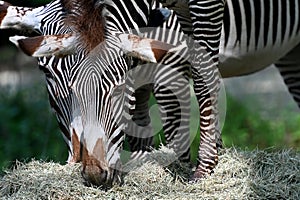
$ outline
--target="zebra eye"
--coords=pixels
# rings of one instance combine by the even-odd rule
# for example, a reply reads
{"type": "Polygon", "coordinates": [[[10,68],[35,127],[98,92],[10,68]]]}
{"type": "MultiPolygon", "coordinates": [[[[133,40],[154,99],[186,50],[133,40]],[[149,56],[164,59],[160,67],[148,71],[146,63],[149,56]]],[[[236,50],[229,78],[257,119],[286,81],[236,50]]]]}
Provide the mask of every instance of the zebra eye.
{"type": "Polygon", "coordinates": [[[119,85],[116,85],[113,91],[113,96],[118,96],[124,93],[124,92],[126,88],[126,84],[124,83],[123,83],[119,85]]]}

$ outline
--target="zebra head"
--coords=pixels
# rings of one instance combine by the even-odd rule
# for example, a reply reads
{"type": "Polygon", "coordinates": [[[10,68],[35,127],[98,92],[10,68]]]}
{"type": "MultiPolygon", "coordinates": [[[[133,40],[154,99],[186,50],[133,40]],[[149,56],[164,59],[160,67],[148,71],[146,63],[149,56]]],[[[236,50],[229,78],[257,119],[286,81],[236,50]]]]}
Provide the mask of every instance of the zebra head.
{"type": "MultiPolygon", "coordinates": [[[[65,134],[74,154],[75,148],[80,157],[77,161],[81,160],[83,165],[82,175],[90,183],[98,185],[107,185],[119,180],[118,175],[121,169],[120,154],[124,137],[122,130],[126,124],[122,121],[128,87],[126,83],[126,74],[128,70],[128,64],[124,55],[130,55],[145,61],[156,62],[168,51],[158,48],[163,44],[157,41],[122,32],[107,31],[107,25],[113,22],[107,21],[103,14],[105,7],[98,2],[96,7],[89,1],[85,1],[75,4],[71,1],[56,1],[38,9],[14,8],[3,2],[2,7],[7,9],[2,15],[1,28],[7,28],[28,29],[41,33],[41,36],[33,37],[16,36],[9,39],[28,55],[39,58],[44,67],[51,76],[55,78],[47,83],[51,85],[54,80],[56,89],[59,84],[66,95],[65,102],[56,102],[55,107],[56,111],[61,114],[64,110],[68,110],[64,125],[70,132],[65,134]],[[51,12],[52,8],[57,9],[52,13],[59,13],[61,17],[56,16],[56,27],[51,23],[52,18],[43,11],[51,12]],[[64,73],[55,74],[59,68],[57,64],[69,61],[64,73]],[[21,16],[9,10],[24,10],[21,16]],[[72,129],[72,124],[79,124],[77,129],[72,129]],[[83,4],[90,7],[86,10],[82,10],[83,4]],[[36,20],[34,24],[27,22],[36,20]],[[16,19],[10,21],[8,17],[16,19]],[[56,58],[60,61],[53,62],[56,58]],[[35,17],[35,20],[27,20],[35,17]]],[[[61,90],[54,89],[49,92],[53,99],[58,99],[58,95],[65,96],[60,94],[61,90]]]]}

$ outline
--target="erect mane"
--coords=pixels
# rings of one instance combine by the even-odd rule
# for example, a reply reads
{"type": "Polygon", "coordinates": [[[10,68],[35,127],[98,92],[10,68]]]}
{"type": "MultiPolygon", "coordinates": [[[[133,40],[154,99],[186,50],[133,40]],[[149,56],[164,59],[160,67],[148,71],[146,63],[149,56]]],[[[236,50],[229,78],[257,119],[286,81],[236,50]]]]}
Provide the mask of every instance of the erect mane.
{"type": "Polygon", "coordinates": [[[79,33],[79,41],[83,47],[90,51],[94,48],[100,43],[104,40],[104,19],[102,15],[102,12],[104,5],[95,0],[61,0],[62,4],[66,11],[67,15],[66,19],[66,23],[70,25],[74,28],[76,33],[79,33]]]}

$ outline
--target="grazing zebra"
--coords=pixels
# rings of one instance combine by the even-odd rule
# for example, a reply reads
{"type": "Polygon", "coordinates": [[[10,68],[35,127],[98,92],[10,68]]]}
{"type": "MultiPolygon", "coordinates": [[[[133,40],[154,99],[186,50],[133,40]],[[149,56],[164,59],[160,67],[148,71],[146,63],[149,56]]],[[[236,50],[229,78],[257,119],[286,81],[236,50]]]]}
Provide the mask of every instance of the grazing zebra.
{"type": "MultiPolygon", "coordinates": [[[[273,64],[279,71],[290,93],[300,108],[300,59],[299,55],[300,51],[300,0],[246,0],[240,1],[230,0],[226,0],[226,4],[224,14],[224,20],[221,38],[219,57],[220,61],[219,69],[222,77],[227,78],[237,76],[241,76],[257,72],[273,64]]],[[[188,17],[181,16],[181,23],[183,31],[187,34],[192,34],[191,29],[191,23],[188,17]]],[[[166,99],[170,102],[176,102],[176,98],[172,100],[166,99]]],[[[148,113],[148,109],[141,112],[148,113]]],[[[166,110],[166,113],[175,111],[171,111],[166,110]]],[[[187,148],[185,152],[190,151],[187,148]]],[[[176,115],[180,115],[179,111],[176,115]]]]}
{"type": "MultiPolygon", "coordinates": [[[[290,93],[300,108],[300,94],[299,90],[300,72],[300,58],[298,55],[300,51],[300,0],[246,0],[240,1],[230,0],[226,0],[224,15],[224,21],[222,31],[219,56],[220,62],[219,68],[222,78],[247,75],[261,70],[273,64],[279,71],[290,93]]],[[[181,13],[179,17],[183,32],[189,35],[192,35],[192,23],[189,16],[181,13]]],[[[177,5],[169,3],[175,11],[189,9],[183,4],[177,5]]],[[[149,113],[145,110],[141,112],[149,113]]],[[[165,112],[173,112],[167,110],[165,112]]],[[[188,148],[185,152],[189,151],[188,148]]]]}
{"type": "MultiPolygon", "coordinates": [[[[261,70],[273,64],[274,64],[279,71],[286,85],[297,104],[300,108],[300,99],[299,84],[300,78],[299,74],[300,68],[300,59],[298,56],[300,49],[300,0],[246,0],[240,1],[230,0],[226,0],[224,15],[224,21],[222,31],[219,56],[220,62],[219,68],[222,78],[247,75],[261,70]]],[[[192,22],[188,15],[180,14],[180,21],[184,33],[192,35],[192,22]]],[[[171,4],[175,11],[188,9],[182,4],[176,6],[176,4],[171,4]]],[[[148,110],[141,111],[145,116],[148,112],[148,110]]],[[[167,99],[169,102],[173,100],[167,99]]],[[[174,112],[166,110],[166,112],[174,112]]],[[[173,102],[177,101],[174,98],[173,102]]],[[[190,151],[187,148],[186,152],[190,151]]]]}
{"type": "MultiPolygon", "coordinates": [[[[72,43],[76,38],[73,34],[73,30],[77,25],[72,24],[68,25],[65,9],[69,9],[67,13],[72,13],[72,9],[76,8],[74,5],[66,3],[63,5],[58,0],[45,7],[34,9],[8,7],[7,11],[14,10],[21,10],[25,11],[23,16],[15,21],[7,23],[7,18],[3,19],[1,24],[3,27],[10,26],[17,28],[36,29],[37,26],[20,22],[27,21],[26,17],[30,17],[39,16],[38,20],[34,19],[43,25],[36,30],[46,36],[34,38],[15,37],[18,41],[20,46],[26,53],[37,57],[49,54],[55,54],[59,56],[64,56],[62,59],[54,57],[48,58],[40,58],[39,63],[46,75],[51,105],[55,110],[70,150],[70,155],[69,162],[75,162],[82,159],[83,165],[83,175],[91,182],[95,184],[101,184],[107,182],[111,182],[115,176],[112,167],[117,168],[119,158],[119,153],[117,148],[120,148],[124,136],[120,132],[122,128],[116,128],[107,123],[112,120],[117,115],[109,113],[111,109],[104,110],[106,116],[100,116],[112,130],[113,139],[103,142],[99,139],[95,141],[95,129],[104,135],[104,129],[100,126],[96,128],[94,123],[100,121],[94,112],[102,109],[94,107],[109,104],[106,102],[97,103],[87,99],[87,104],[85,98],[95,95],[93,99],[99,99],[100,89],[96,94],[89,90],[89,95],[85,95],[85,86],[80,85],[79,79],[84,78],[89,78],[89,75],[81,76],[87,72],[83,70],[94,70],[98,73],[92,73],[94,80],[101,82],[102,78],[96,76],[100,74],[109,76],[105,80],[122,81],[122,73],[128,69],[125,60],[121,57],[116,57],[124,63],[110,64],[108,68],[106,61],[110,61],[115,62],[108,56],[113,55],[119,55],[114,46],[118,41],[108,42],[115,38],[106,38],[106,46],[96,51],[97,55],[90,55],[86,51],[94,47],[88,46],[80,47],[74,52],[76,48],[72,43]],[[55,7],[57,26],[64,26],[49,30],[45,29],[47,22],[51,15],[46,15],[47,19],[42,17],[44,10],[50,10],[49,6],[55,7]],[[62,51],[52,46],[47,46],[47,43],[53,44],[57,42],[64,47],[64,45],[71,45],[71,48],[66,48],[62,51]],[[91,66],[103,60],[100,69],[89,67],[85,67],[85,62],[91,62],[91,66]],[[110,160],[116,163],[108,163],[104,160],[103,155],[98,155],[101,153],[110,155],[110,160]],[[89,155],[92,153],[100,157],[95,159],[89,155]],[[110,68],[115,69],[119,74],[109,71],[110,68]],[[41,48],[34,48],[35,45],[45,45],[41,48]],[[95,146],[98,148],[99,152],[94,152],[95,146]],[[104,148],[112,147],[111,151],[104,149],[104,148]],[[98,143],[94,144],[87,144],[87,142],[93,143],[94,141],[98,143]],[[71,55],[65,55],[71,52],[76,53],[71,55]],[[56,34],[63,34],[64,38],[56,34]],[[29,45],[31,48],[23,48],[29,45]],[[103,54],[98,55],[102,50],[103,54]],[[40,41],[42,37],[45,41],[40,41]],[[82,136],[84,141],[82,146],[82,136]],[[107,50],[112,52],[106,53],[107,50]],[[106,118],[107,116],[112,118],[106,118]],[[63,7],[63,9],[58,8],[63,7]],[[90,104],[95,103],[95,105],[90,104]]],[[[88,45],[95,45],[95,42],[88,38],[82,38],[89,42],[82,42],[88,45]]],[[[119,27],[112,23],[108,28],[118,32],[119,27]]],[[[110,8],[112,14],[115,8],[109,6],[100,9],[110,8]]],[[[11,19],[16,13],[8,13],[7,14],[11,19]]],[[[73,17],[76,18],[76,13],[81,11],[77,11],[73,17]]],[[[123,101],[116,106],[121,106],[123,101]]],[[[104,85],[109,84],[104,81],[104,85]]],[[[107,18],[111,17],[108,13],[107,18]]],[[[96,26],[102,26],[100,23],[96,26]]],[[[95,88],[98,84],[93,85],[95,88]]],[[[84,15],[88,13],[80,13],[84,15]]],[[[124,25],[125,31],[127,27],[124,25]]],[[[87,81],[82,81],[86,84],[87,81]]],[[[116,124],[120,123],[117,120],[116,124]]],[[[102,20],[96,19],[100,22],[102,20]]],[[[107,20],[106,23],[111,21],[107,20]]]]}
{"type": "Polygon", "coordinates": [[[228,1],[225,10],[225,17],[221,43],[221,49],[220,53],[221,63],[220,67],[222,75],[227,77],[252,73],[273,63],[279,68],[282,73],[283,77],[295,99],[299,105],[297,90],[297,73],[293,73],[298,70],[297,68],[297,59],[296,55],[299,44],[299,1],[288,1],[286,7],[279,5],[280,1],[266,1],[267,5],[263,0],[259,1],[249,0],[244,2],[245,5],[251,5],[252,10],[248,12],[241,12],[242,7],[239,2],[228,1]],[[280,24],[277,29],[273,29],[274,23],[276,18],[273,14],[279,7],[283,7],[282,12],[283,16],[287,16],[287,18],[282,17],[281,20],[285,19],[288,20],[288,24],[295,24],[287,27],[291,29],[284,29],[286,32],[282,41],[276,40],[278,32],[285,23],[280,24]],[[267,23],[268,25],[265,29],[262,23],[267,23]],[[272,36],[274,38],[273,43],[268,36],[272,36]],[[248,44],[241,44],[248,39],[249,37],[248,44]],[[256,16],[264,16],[264,18],[259,18],[259,22],[256,16]],[[255,37],[254,30],[255,28],[255,33],[262,37],[255,37]],[[248,30],[242,29],[239,27],[248,27],[248,30]],[[254,22],[260,24],[254,26],[254,22]],[[261,55],[273,55],[267,57],[261,55]],[[269,8],[273,8],[275,10],[269,10],[269,8]],[[286,55],[285,54],[289,51],[291,52],[286,55]],[[243,14],[243,18],[239,16],[243,14]],[[234,34],[234,37],[229,36],[234,34]],[[254,13],[257,15],[250,15],[254,13]]]}

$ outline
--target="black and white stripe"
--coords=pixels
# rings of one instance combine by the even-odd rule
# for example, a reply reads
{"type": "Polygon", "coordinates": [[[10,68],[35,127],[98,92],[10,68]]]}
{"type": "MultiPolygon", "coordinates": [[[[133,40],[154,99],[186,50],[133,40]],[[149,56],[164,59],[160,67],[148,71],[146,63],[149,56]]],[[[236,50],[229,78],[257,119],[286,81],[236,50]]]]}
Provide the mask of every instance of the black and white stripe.
{"type": "MultiPolygon", "coordinates": [[[[228,0],[224,12],[224,21],[221,38],[220,49],[220,63],[219,67],[222,77],[227,77],[238,76],[256,72],[274,63],[279,70],[290,92],[300,107],[299,77],[300,71],[299,69],[300,65],[299,53],[300,49],[299,45],[300,39],[300,13],[299,0],[290,0],[286,1],[276,0],[267,1],[263,0],[244,0],[240,1],[228,0]]],[[[181,12],[182,19],[179,19],[184,28],[182,30],[190,36],[192,24],[189,17],[186,13],[181,12]]],[[[176,97],[172,100],[170,96],[160,94],[155,91],[153,95],[162,95],[162,101],[176,102],[176,97]]],[[[177,5],[172,1],[165,1],[164,3],[173,8],[178,12],[186,10],[186,9],[179,10],[177,5]]],[[[218,145],[221,146],[221,135],[217,132],[216,137],[218,145]]],[[[174,114],[175,111],[166,109],[165,112],[174,114]]],[[[206,154],[200,151],[199,156],[206,154]]],[[[186,148],[186,155],[189,150],[186,148]]],[[[179,110],[177,114],[180,115],[179,110]]]]}
{"type": "MultiPolygon", "coordinates": [[[[115,107],[111,108],[111,101],[109,97],[116,86],[120,85],[123,81],[129,68],[124,57],[120,56],[118,42],[114,37],[119,33],[130,32],[141,34],[140,28],[147,26],[151,1],[104,1],[105,29],[106,49],[101,55],[97,56],[90,52],[85,51],[84,46],[78,45],[77,53],[73,56],[66,57],[64,61],[54,58],[39,61],[48,77],[48,90],[52,100],[51,104],[56,111],[61,125],[65,133],[65,137],[69,142],[74,130],[80,138],[85,138],[84,144],[89,152],[93,152],[93,148],[98,139],[103,139],[106,149],[109,165],[116,165],[122,135],[121,131],[122,127],[121,119],[123,114],[120,109],[115,108],[122,108],[125,101],[124,95],[116,101],[115,107]],[[102,71],[96,67],[101,65],[102,71]],[[71,127],[75,124],[77,128],[71,127]],[[112,136],[118,138],[113,140],[112,136]],[[68,128],[71,133],[67,133],[68,128]],[[69,70],[64,68],[70,67],[69,70]],[[114,144],[107,143],[109,141],[114,144]]],[[[201,117],[201,138],[199,166],[194,178],[198,178],[210,172],[215,165],[217,156],[216,147],[217,123],[215,109],[216,99],[215,95],[218,90],[218,74],[215,68],[218,62],[217,53],[222,20],[223,0],[207,1],[181,1],[190,8],[187,11],[191,17],[194,38],[197,43],[193,56],[192,69],[194,88],[199,102],[201,117]]],[[[59,34],[73,31],[80,34],[82,32],[72,25],[60,24],[60,20],[55,21],[47,14],[47,18],[55,22],[48,27],[45,23],[46,30],[40,30],[44,34],[59,34]],[[59,25],[65,27],[60,30],[59,25]]],[[[170,99],[172,91],[167,91],[164,85],[157,84],[154,89],[157,94],[156,98],[163,100],[159,94],[167,94],[170,99]]],[[[162,60],[162,63],[168,65],[173,64],[178,65],[178,58],[175,54],[162,60]]],[[[173,130],[169,133],[177,133],[171,128],[179,125],[176,119],[169,122],[177,125],[166,124],[165,131],[173,130]]],[[[179,107],[169,102],[161,101],[162,108],[172,109],[179,107]]],[[[184,83],[188,78],[179,79],[174,75],[174,84],[189,87],[184,83]]],[[[167,134],[168,140],[173,141],[174,138],[183,137],[179,134],[167,134]]],[[[55,12],[62,13],[62,17],[71,13],[63,9],[55,12]]],[[[160,72],[166,77],[171,76],[168,70],[160,72]]],[[[157,82],[165,83],[165,78],[156,77],[157,82]]],[[[178,90],[175,96],[188,96],[178,90]]],[[[190,141],[184,136],[184,140],[178,139],[174,141],[190,141]]],[[[184,60],[181,65],[188,66],[184,60]]],[[[111,173],[104,178],[110,179],[111,173]]],[[[184,109],[189,106],[179,106],[184,109]]],[[[184,128],[189,127],[185,123],[184,128]]],[[[103,170],[109,171],[102,166],[103,170]]],[[[186,15],[184,13],[178,17],[186,15]]],[[[68,145],[72,146],[72,141],[68,145]]]]}

